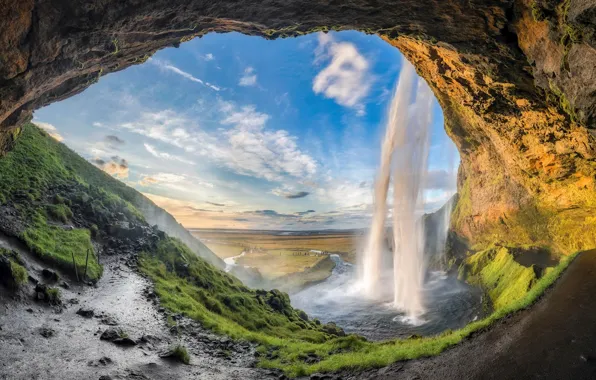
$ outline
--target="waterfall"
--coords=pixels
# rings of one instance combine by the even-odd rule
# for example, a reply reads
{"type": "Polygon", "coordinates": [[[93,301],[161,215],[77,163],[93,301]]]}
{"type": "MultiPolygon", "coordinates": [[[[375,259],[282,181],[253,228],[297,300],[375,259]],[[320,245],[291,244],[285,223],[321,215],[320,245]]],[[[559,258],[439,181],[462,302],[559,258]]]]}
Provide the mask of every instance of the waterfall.
{"type": "Polygon", "coordinates": [[[403,131],[399,131],[399,126],[406,124],[409,102],[411,94],[411,89],[416,77],[413,67],[408,62],[402,70],[390,107],[385,136],[382,144],[379,174],[375,184],[373,217],[367,245],[362,263],[362,282],[366,295],[375,299],[379,293],[379,279],[381,271],[381,259],[384,249],[385,227],[387,208],[387,197],[389,188],[391,165],[393,153],[397,145],[403,144],[403,131]]]}
{"type": "Polygon", "coordinates": [[[423,210],[423,186],[427,169],[429,131],[432,119],[432,92],[426,83],[417,77],[413,67],[409,63],[405,62],[390,106],[385,137],[382,145],[380,169],[375,185],[374,212],[369,238],[362,262],[363,267],[361,280],[367,297],[377,298],[381,288],[380,279],[382,271],[381,263],[384,250],[385,225],[387,216],[387,201],[392,165],[393,167],[393,292],[393,300],[396,307],[406,312],[407,316],[415,316],[424,313],[424,302],[422,294],[426,265],[424,254],[424,230],[421,217],[423,210]]]}

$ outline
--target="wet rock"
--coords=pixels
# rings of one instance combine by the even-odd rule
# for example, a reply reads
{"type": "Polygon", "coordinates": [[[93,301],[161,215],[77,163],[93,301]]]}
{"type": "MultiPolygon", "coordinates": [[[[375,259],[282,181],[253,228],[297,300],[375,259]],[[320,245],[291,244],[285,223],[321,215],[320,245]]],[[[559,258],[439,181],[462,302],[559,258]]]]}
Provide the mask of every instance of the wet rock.
{"type": "Polygon", "coordinates": [[[93,309],[82,307],[84,308],[80,308],[76,313],[76,314],[81,316],[85,318],[92,318],[94,315],[95,314],[93,309]]]}
{"type": "Polygon", "coordinates": [[[122,330],[120,329],[109,328],[102,333],[100,337],[101,340],[113,341],[114,340],[120,338],[121,334],[122,334],[122,330]]]}
{"type": "Polygon", "coordinates": [[[118,338],[112,341],[115,344],[121,346],[136,346],[137,344],[138,343],[134,340],[128,337],[121,337],[123,338],[118,338]]]}
{"type": "Polygon", "coordinates": [[[309,353],[305,355],[300,355],[300,359],[304,361],[307,364],[315,364],[319,362],[321,360],[319,356],[313,353],[309,353]]]}
{"type": "Polygon", "coordinates": [[[104,356],[100,358],[101,359],[90,361],[88,362],[88,366],[98,367],[99,366],[106,366],[113,363],[112,359],[106,356],[104,356]]]}
{"type": "Polygon", "coordinates": [[[312,380],[341,380],[341,377],[336,376],[334,375],[326,374],[314,373],[316,374],[312,374],[309,379],[312,380]]]}
{"type": "Polygon", "coordinates": [[[129,337],[122,329],[113,328],[109,328],[102,333],[100,337],[101,340],[109,341],[117,345],[124,346],[133,346],[137,345],[137,342],[129,337]]]}
{"type": "Polygon", "coordinates": [[[52,329],[48,327],[41,327],[39,330],[40,335],[46,338],[49,338],[55,335],[55,330],[52,329]]]}
{"type": "Polygon", "coordinates": [[[45,267],[42,271],[42,276],[46,281],[54,283],[59,281],[60,278],[58,274],[50,269],[46,268],[45,267]]]}

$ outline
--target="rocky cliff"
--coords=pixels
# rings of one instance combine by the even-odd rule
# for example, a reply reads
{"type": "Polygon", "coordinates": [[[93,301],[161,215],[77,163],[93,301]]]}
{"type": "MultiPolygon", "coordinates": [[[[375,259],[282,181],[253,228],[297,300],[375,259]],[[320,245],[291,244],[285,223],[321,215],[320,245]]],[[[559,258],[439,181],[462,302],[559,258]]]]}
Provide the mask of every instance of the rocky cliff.
{"type": "Polygon", "coordinates": [[[332,0],[216,1],[185,0],[127,1],[0,0],[0,149],[6,151],[11,146],[11,131],[28,119],[36,108],[75,95],[107,74],[145,61],[159,48],[178,45],[186,40],[212,32],[238,32],[270,38],[289,37],[317,31],[354,29],[377,34],[402,51],[431,86],[445,113],[445,128],[460,150],[462,162],[459,177],[460,199],[455,211],[453,228],[472,243],[481,243],[502,234],[515,236],[520,244],[549,244],[564,252],[596,244],[596,240],[576,242],[590,232],[596,200],[596,3],[592,0],[452,0],[416,1],[361,0],[339,1],[332,0]]]}

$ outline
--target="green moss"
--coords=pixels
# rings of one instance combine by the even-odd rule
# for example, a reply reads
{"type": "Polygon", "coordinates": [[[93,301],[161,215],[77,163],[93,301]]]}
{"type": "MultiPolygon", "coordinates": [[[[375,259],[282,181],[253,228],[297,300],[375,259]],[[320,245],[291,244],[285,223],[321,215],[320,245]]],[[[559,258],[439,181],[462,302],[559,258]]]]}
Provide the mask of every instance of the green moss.
{"type": "Polygon", "coordinates": [[[467,178],[459,190],[457,201],[451,216],[451,224],[452,228],[456,231],[460,231],[465,222],[466,217],[470,216],[472,212],[471,189],[470,184],[470,180],[471,179],[467,178]]]}
{"type": "Polygon", "coordinates": [[[26,269],[22,266],[16,262],[11,260],[10,263],[12,276],[14,281],[17,286],[20,286],[26,284],[28,280],[28,274],[26,269]]]}
{"type": "Polygon", "coordinates": [[[535,21],[543,21],[547,18],[546,14],[544,10],[536,0],[532,1],[531,6],[532,15],[535,21]]]}
{"type": "Polygon", "coordinates": [[[517,263],[512,255],[506,247],[494,247],[474,254],[466,259],[464,265],[464,277],[467,282],[481,286],[490,297],[493,306],[495,310],[502,309],[516,302],[525,297],[527,293],[535,283],[537,279],[534,271],[532,267],[525,267],[517,263]]]}

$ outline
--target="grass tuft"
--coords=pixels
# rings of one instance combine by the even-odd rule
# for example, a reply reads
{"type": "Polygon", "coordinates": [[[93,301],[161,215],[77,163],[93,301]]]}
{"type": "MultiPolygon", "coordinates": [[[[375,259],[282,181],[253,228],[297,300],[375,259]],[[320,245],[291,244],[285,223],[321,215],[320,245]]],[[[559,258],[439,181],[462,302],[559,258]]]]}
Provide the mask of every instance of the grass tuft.
{"type": "Polygon", "coordinates": [[[178,344],[171,348],[171,353],[172,353],[171,357],[174,358],[180,362],[187,365],[190,364],[190,356],[187,351],[186,347],[180,344],[178,344]]]}

